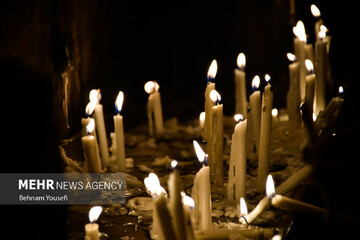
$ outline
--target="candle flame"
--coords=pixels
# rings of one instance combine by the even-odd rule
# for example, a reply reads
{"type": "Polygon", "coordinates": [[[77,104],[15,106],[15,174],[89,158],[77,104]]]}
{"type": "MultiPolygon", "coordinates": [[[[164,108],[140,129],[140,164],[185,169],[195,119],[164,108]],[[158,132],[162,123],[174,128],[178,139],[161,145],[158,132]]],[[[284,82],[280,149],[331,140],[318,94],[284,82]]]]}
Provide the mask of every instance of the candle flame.
{"type": "Polygon", "coordinates": [[[92,115],[96,106],[96,102],[94,102],[90,101],[87,105],[85,109],[86,115],[89,117],[92,115]]]}
{"type": "Polygon", "coordinates": [[[260,84],[260,77],[257,75],[253,78],[252,83],[252,87],[253,91],[254,91],[259,88],[260,84]]]}
{"type": "Polygon", "coordinates": [[[276,194],[275,189],[275,187],[272,175],[269,174],[267,178],[266,185],[266,195],[270,198],[271,198],[276,194]]]}
{"type": "Polygon", "coordinates": [[[216,103],[221,101],[221,97],[219,93],[215,90],[211,90],[210,94],[210,98],[212,101],[216,103]]]}
{"type": "Polygon", "coordinates": [[[326,26],[322,25],[320,26],[320,30],[318,34],[320,39],[322,39],[326,37],[326,33],[328,32],[328,28],[327,30],[326,26]]]}
{"type": "Polygon", "coordinates": [[[235,114],[234,117],[235,121],[238,122],[242,121],[244,119],[242,114],[235,114]]]}
{"type": "Polygon", "coordinates": [[[96,222],[100,215],[102,211],[102,207],[100,206],[94,206],[96,207],[92,207],[89,212],[89,219],[90,223],[96,222]]]}
{"type": "Polygon", "coordinates": [[[97,105],[101,100],[101,94],[100,89],[92,89],[89,94],[89,98],[90,102],[95,102],[97,105]]]}
{"type": "Polygon", "coordinates": [[[86,133],[89,135],[93,133],[95,127],[95,123],[94,119],[90,119],[90,120],[86,127],[86,133]]]}
{"type": "Polygon", "coordinates": [[[116,113],[120,113],[122,109],[124,98],[124,93],[121,91],[119,91],[118,95],[115,102],[115,107],[116,113]]]}
{"type": "Polygon", "coordinates": [[[154,93],[152,92],[157,92],[159,89],[159,84],[155,81],[148,81],[144,86],[145,91],[149,94],[154,93]]]}
{"type": "Polygon", "coordinates": [[[307,69],[308,73],[313,73],[314,67],[312,61],[308,59],[305,60],[305,65],[307,69]]]}
{"type": "Polygon", "coordinates": [[[344,93],[344,90],[342,86],[339,86],[338,91],[341,95],[342,94],[344,93]]]}
{"type": "Polygon", "coordinates": [[[193,140],[193,143],[195,151],[197,157],[199,162],[201,163],[205,163],[206,161],[207,155],[202,149],[199,144],[196,140],[193,140]]]}
{"type": "Polygon", "coordinates": [[[277,117],[278,115],[278,109],[277,108],[273,108],[271,112],[271,113],[273,117],[277,117]]]}
{"type": "Polygon", "coordinates": [[[288,60],[293,62],[296,61],[296,56],[295,55],[291,53],[287,53],[287,56],[288,60]]]}
{"type": "Polygon", "coordinates": [[[312,15],[315,17],[320,17],[321,15],[321,13],[318,7],[314,4],[312,4],[310,8],[311,10],[312,15]]]}
{"type": "Polygon", "coordinates": [[[266,82],[269,83],[271,80],[271,78],[269,74],[265,74],[265,78],[264,76],[266,82]]]}
{"type": "Polygon", "coordinates": [[[217,63],[218,62],[214,59],[211,64],[208,70],[207,77],[210,81],[213,79],[215,79],[217,72],[218,67],[217,63]]]}
{"type": "Polygon", "coordinates": [[[172,160],[170,163],[171,168],[174,169],[178,166],[178,161],[176,160],[172,160]]]}
{"type": "Polygon", "coordinates": [[[246,64],[246,58],[244,53],[240,53],[237,58],[237,65],[239,69],[244,69],[246,64]]]}
{"type": "Polygon", "coordinates": [[[206,114],[205,112],[201,112],[199,116],[199,124],[202,129],[204,127],[204,123],[206,114]]]}
{"type": "Polygon", "coordinates": [[[155,197],[163,193],[167,194],[166,193],[165,189],[162,186],[161,188],[160,182],[158,176],[154,173],[149,173],[148,177],[147,177],[144,179],[144,183],[147,189],[153,197],[155,197]]]}
{"type": "Polygon", "coordinates": [[[194,198],[189,197],[191,196],[185,195],[187,194],[183,191],[181,192],[182,200],[183,204],[190,207],[191,210],[195,207],[195,203],[193,199],[194,198]]]}
{"type": "Polygon", "coordinates": [[[241,197],[240,200],[240,217],[248,215],[248,211],[246,203],[243,197],[241,197]]]}
{"type": "Polygon", "coordinates": [[[296,25],[297,26],[293,27],[293,31],[294,35],[302,41],[306,41],[306,33],[304,25],[302,21],[300,20],[299,20],[296,25]]]}

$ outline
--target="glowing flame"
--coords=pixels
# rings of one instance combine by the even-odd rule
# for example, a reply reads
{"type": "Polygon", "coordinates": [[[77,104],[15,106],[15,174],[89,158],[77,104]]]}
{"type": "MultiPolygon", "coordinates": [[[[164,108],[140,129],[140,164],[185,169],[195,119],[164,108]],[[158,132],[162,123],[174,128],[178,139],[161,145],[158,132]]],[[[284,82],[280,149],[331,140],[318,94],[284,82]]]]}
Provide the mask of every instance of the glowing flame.
{"type": "Polygon", "coordinates": [[[122,109],[124,98],[124,93],[121,91],[119,91],[118,95],[115,102],[115,109],[117,113],[120,113],[122,109]]]}
{"type": "Polygon", "coordinates": [[[273,108],[271,112],[271,113],[273,117],[277,117],[278,115],[278,109],[277,108],[273,108]]]}
{"type": "Polygon", "coordinates": [[[244,69],[246,64],[246,58],[244,53],[240,53],[237,58],[237,65],[239,69],[244,69]]]}
{"type": "Polygon", "coordinates": [[[312,114],[313,122],[315,122],[317,118],[317,115],[314,113],[312,114]]]}
{"type": "Polygon", "coordinates": [[[193,143],[196,155],[200,163],[205,163],[205,159],[207,158],[207,155],[202,149],[196,140],[194,140],[193,143]]]}
{"type": "Polygon", "coordinates": [[[306,41],[306,33],[304,25],[302,21],[298,21],[296,26],[294,28],[293,26],[293,31],[294,35],[302,41],[306,41]]]}
{"type": "Polygon", "coordinates": [[[265,80],[268,84],[271,80],[271,78],[269,74],[265,74],[265,80]]]}
{"type": "Polygon", "coordinates": [[[94,102],[90,101],[87,105],[85,109],[86,114],[87,116],[91,116],[93,113],[96,106],[96,102],[94,102]]]}
{"type": "Polygon", "coordinates": [[[206,116],[205,112],[201,112],[199,116],[199,124],[202,129],[204,127],[205,117],[206,116]]]}
{"type": "Polygon", "coordinates": [[[166,193],[165,189],[162,186],[161,188],[160,182],[157,175],[155,173],[151,173],[144,179],[144,183],[147,189],[153,197],[155,197],[163,193],[167,194],[166,193]]]}
{"type": "Polygon", "coordinates": [[[218,67],[217,63],[218,62],[214,59],[211,64],[208,70],[207,77],[210,80],[215,79],[217,72],[218,67]]]}
{"type": "Polygon", "coordinates": [[[176,160],[172,160],[170,163],[171,168],[175,169],[178,165],[178,161],[176,160]]]}
{"type": "Polygon", "coordinates": [[[248,211],[246,203],[243,197],[241,197],[240,200],[240,217],[245,216],[248,214],[248,211]]]}
{"type": "Polygon", "coordinates": [[[90,119],[90,120],[86,127],[86,132],[88,135],[93,133],[95,127],[95,123],[94,119],[90,119]]]}
{"type": "Polygon", "coordinates": [[[257,75],[253,78],[252,83],[252,88],[254,91],[259,88],[260,84],[260,77],[257,75]]]}
{"type": "Polygon", "coordinates": [[[311,10],[312,15],[315,17],[320,17],[321,15],[321,13],[318,7],[314,4],[312,4],[310,8],[311,10]]]}
{"type": "Polygon", "coordinates": [[[322,39],[326,37],[326,33],[328,32],[328,28],[327,30],[326,26],[322,25],[320,26],[320,30],[318,34],[320,39],[322,39]]]}
{"type": "Polygon", "coordinates": [[[213,102],[217,103],[215,102],[219,102],[221,101],[221,97],[219,93],[215,90],[212,90],[210,93],[210,98],[213,102]]]}
{"type": "Polygon", "coordinates": [[[288,60],[293,62],[296,61],[296,56],[295,55],[291,53],[287,53],[287,56],[288,60]]]}
{"type": "Polygon", "coordinates": [[[100,215],[102,211],[102,207],[100,206],[94,206],[96,207],[92,207],[89,212],[89,219],[90,223],[96,222],[100,215]]]}
{"type": "Polygon", "coordinates": [[[305,60],[305,65],[307,69],[308,73],[313,73],[314,67],[312,61],[308,59],[305,60]]]}
{"type": "Polygon", "coordinates": [[[238,122],[242,121],[244,119],[242,114],[235,114],[234,117],[235,121],[238,122]]]}
{"type": "Polygon", "coordinates": [[[89,94],[89,98],[90,102],[93,102],[97,104],[101,101],[101,94],[100,89],[95,89],[91,90],[89,94]]]}
{"type": "Polygon", "coordinates": [[[155,81],[148,81],[144,86],[145,91],[149,94],[150,94],[159,90],[159,84],[155,81]]]}
{"type": "Polygon", "coordinates": [[[275,187],[272,175],[269,174],[267,178],[266,185],[266,195],[270,198],[271,198],[276,194],[275,189],[275,187]]]}
{"type": "Polygon", "coordinates": [[[339,86],[338,91],[341,95],[342,94],[344,93],[344,90],[342,86],[339,86]]]}
{"type": "Polygon", "coordinates": [[[188,197],[184,191],[181,192],[182,200],[183,204],[190,207],[190,209],[193,209],[195,207],[195,203],[193,199],[193,197],[192,199],[189,195],[188,197]]]}

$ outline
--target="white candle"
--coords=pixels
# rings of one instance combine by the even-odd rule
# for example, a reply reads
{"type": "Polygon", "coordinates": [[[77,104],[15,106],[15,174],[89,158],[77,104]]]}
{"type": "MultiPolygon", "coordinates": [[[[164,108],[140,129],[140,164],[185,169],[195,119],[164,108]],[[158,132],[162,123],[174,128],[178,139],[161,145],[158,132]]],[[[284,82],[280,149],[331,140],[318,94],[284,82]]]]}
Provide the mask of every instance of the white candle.
{"type": "Polygon", "coordinates": [[[192,212],[195,206],[195,203],[193,199],[185,194],[185,192],[181,192],[182,199],[184,211],[185,224],[186,230],[186,239],[189,240],[194,240],[195,238],[192,224],[191,217],[191,210],[192,212]]]}
{"type": "Polygon", "coordinates": [[[315,23],[314,29],[315,31],[316,40],[319,40],[319,38],[318,34],[320,30],[320,26],[323,25],[323,20],[321,18],[321,13],[319,9],[315,4],[311,4],[310,8],[312,15],[318,20],[315,23]]]}
{"type": "Polygon", "coordinates": [[[101,166],[97,143],[96,138],[92,135],[91,135],[93,131],[94,133],[95,123],[93,119],[90,119],[88,126],[87,124],[86,130],[89,135],[87,136],[83,136],[81,139],[84,152],[85,161],[85,165],[87,169],[88,172],[93,173],[100,173],[101,171],[101,166]]]}
{"type": "Polygon", "coordinates": [[[212,118],[211,116],[212,108],[215,104],[210,98],[210,92],[215,89],[215,83],[211,82],[215,79],[217,72],[217,63],[215,59],[214,59],[211,64],[208,70],[207,77],[207,84],[205,92],[205,120],[204,124],[203,141],[207,142],[211,138],[212,124],[212,118]]]}
{"type": "Polygon", "coordinates": [[[296,27],[293,27],[293,31],[296,36],[296,38],[294,38],[294,42],[295,54],[297,59],[299,63],[299,77],[300,101],[304,100],[305,94],[305,89],[306,79],[305,81],[306,75],[305,60],[306,54],[305,50],[306,40],[306,34],[304,25],[302,21],[298,21],[296,27]]]}
{"type": "Polygon", "coordinates": [[[240,53],[237,58],[237,67],[239,68],[234,69],[234,78],[235,98],[235,113],[240,113],[245,118],[247,118],[247,108],[248,102],[247,104],[246,89],[246,76],[245,72],[246,58],[244,54],[240,53]]]}
{"type": "Polygon", "coordinates": [[[168,239],[176,239],[176,237],[174,229],[172,225],[171,217],[167,208],[165,196],[164,194],[160,194],[155,200],[154,205],[155,210],[158,217],[159,228],[159,239],[167,240],[168,239]]]}
{"type": "Polygon", "coordinates": [[[88,240],[99,240],[99,226],[96,222],[102,211],[102,207],[98,206],[96,206],[92,208],[91,209],[89,212],[89,219],[90,223],[86,224],[85,227],[85,239],[88,240]]]}
{"type": "Polygon", "coordinates": [[[270,77],[267,73],[266,80],[268,84],[265,88],[262,98],[261,123],[260,133],[259,154],[258,168],[257,185],[257,191],[262,193],[265,189],[265,184],[266,178],[268,174],[268,166],[270,150],[270,145],[271,123],[272,117],[271,113],[273,104],[273,94],[271,90],[270,77]]]}
{"type": "Polygon", "coordinates": [[[117,113],[113,118],[114,120],[115,142],[116,140],[116,164],[120,172],[126,172],[125,148],[124,137],[123,121],[123,117],[120,115],[122,108],[124,97],[124,95],[122,91],[120,91],[115,102],[115,109],[117,113]]]}
{"type": "Polygon", "coordinates": [[[308,105],[309,110],[312,114],[313,113],[314,95],[314,88],[316,80],[316,77],[314,73],[313,72],[313,62],[308,59],[306,59],[305,62],[307,70],[309,74],[306,77],[306,88],[305,101],[308,105]]]}
{"type": "Polygon", "coordinates": [[[161,98],[159,90],[159,86],[157,82],[155,81],[150,81],[145,84],[144,88],[147,93],[150,94],[148,99],[147,110],[147,114],[149,122],[149,133],[152,137],[154,134],[157,138],[161,138],[163,136],[164,132],[164,128],[162,111],[161,98]]]}
{"type": "Polygon", "coordinates": [[[260,136],[260,129],[261,109],[261,94],[259,90],[257,90],[259,87],[260,83],[260,79],[258,75],[257,75],[253,78],[252,83],[252,85],[253,93],[251,94],[249,99],[250,103],[250,109],[252,120],[253,130],[255,137],[256,147],[256,151],[258,155],[259,150],[260,136]]]}
{"type": "Polygon", "coordinates": [[[228,199],[234,200],[238,203],[241,197],[242,198],[246,199],[246,140],[247,124],[247,120],[241,121],[242,115],[238,114],[236,119],[238,123],[236,124],[232,138],[230,157],[229,170],[228,195],[228,199]],[[235,174],[233,182],[231,175],[235,174]],[[235,188],[235,199],[233,195],[234,190],[235,188]]]}
{"type": "Polygon", "coordinates": [[[316,42],[315,53],[315,70],[316,78],[315,85],[314,106],[314,112],[317,116],[319,112],[324,110],[326,106],[326,76],[327,72],[326,68],[327,60],[327,44],[326,42],[322,40],[326,35],[324,32],[325,36],[320,37],[318,41],[316,42]]]}
{"type": "Polygon", "coordinates": [[[299,67],[299,63],[294,61],[296,60],[295,55],[288,53],[287,56],[290,61],[293,61],[293,63],[289,64],[289,81],[290,79],[289,90],[287,96],[287,109],[289,117],[289,122],[292,129],[298,129],[301,123],[300,108],[300,92],[299,67]]]}
{"type": "MultiPolygon", "coordinates": [[[[211,210],[211,201],[210,178],[210,170],[208,166],[204,166],[197,172],[195,177],[191,195],[195,202],[195,206],[194,222],[197,223],[200,231],[206,231],[212,229],[211,210]]],[[[198,158],[199,162],[205,164],[207,156],[196,141],[193,141],[196,154],[198,158]]]]}
{"type": "MultiPolygon", "coordinates": [[[[87,118],[82,118],[81,120],[82,128],[81,135],[84,136],[88,135],[87,131],[86,133],[86,128],[89,123],[91,119],[94,119],[91,117],[94,111],[96,104],[97,103],[93,102],[90,101],[87,105],[85,109],[85,111],[87,118]]],[[[92,134],[96,139],[96,131],[93,131],[92,134]]]]}
{"type": "Polygon", "coordinates": [[[95,89],[90,91],[89,97],[91,102],[95,102],[96,104],[94,112],[95,122],[99,144],[101,160],[101,167],[104,168],[106,167],[109,161],[109,152],[105,126],[104,119],[103,110],[103,106],[99,103],[101,99],[100,89],[96,90],[95,89]]]}
{"type": "Polygon", "coordinates": [[[220,94],[215,90],[210,91],[210,97],[215,104],[212,108],[211,117],[212,115],[212,126],[211,137],[208,142],[208,146],[207,150],[209,155],[209,163],[211,174],[213,178],[214,183],[218,186],[223,187],[223,180],[224,176],[223,171],[223,147],[224,143],[223,138],[223,106],[224,105],[220,104],[221,99],[220,94]]]}

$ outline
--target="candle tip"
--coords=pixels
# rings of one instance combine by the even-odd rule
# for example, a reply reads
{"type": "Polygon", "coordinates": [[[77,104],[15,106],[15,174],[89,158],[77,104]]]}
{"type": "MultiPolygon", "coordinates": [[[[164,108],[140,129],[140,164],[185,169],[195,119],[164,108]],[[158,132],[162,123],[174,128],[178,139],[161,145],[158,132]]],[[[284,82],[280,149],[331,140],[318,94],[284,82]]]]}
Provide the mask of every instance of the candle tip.
{"type": "Polygon", "coordinates": [[[211,62],[211,64],[208,70],[207,77],[207,82],[210,82],[214,80],[216,76],[218,67],[217,62],[215,59],[211,62]]]}
{"type": "Polygon", "coordinates": [[[102,211],[102,207],[100,206],[94,206],[96,207],[92,207],[89,212],[89,219],[90,223],[96,222],[100,215],[102,211]]]}
{"type": "Polygon", "coordinates": [[[237,58],[237,66],[240,70],[244,70],[246,65],[246,58],[244,53],[240,53],[237,58]]]}
{"type": "Polygon", "coordinates": [[[115,102],[115,109],[116,113],[121,113],[122,108],[124,99],[124,93],[121,91],[119,91],[118,95],[115,102]]]}
{"type": "Polygon", "coordinates": [[[269,84],[271,80],[271,78],[269,74],[265,74],[265,78],[264,76],[266,82],[269,84]]]}
{"type": "Polygon", "coordinates": [[[210,94],[210,98],[215,104],[219,104],[221,101],[221,97],[219,93],[215,90],[211,90],[210,94]]]}
{"type": "Polygon", "coordinates": [[[317,18],[321,16],[321,13],[319,9],[315,4],[311,4],[310,9],[313,16],[317,18]]]}
{"type": "Polygon", "coordinates": [[[270,173],[267,178],[266,185],[266,195],[270,198],[271,198],[276,194],[275,189],[274,181],[272,176],[270,173]]]}
{"type": "Polygon", "coordinates": [[[259,75],[258,75],[254,76],[254,77],[252,81],[252,90],[254,91],[258,89],[260,85],[260,79],[259,75]]]}

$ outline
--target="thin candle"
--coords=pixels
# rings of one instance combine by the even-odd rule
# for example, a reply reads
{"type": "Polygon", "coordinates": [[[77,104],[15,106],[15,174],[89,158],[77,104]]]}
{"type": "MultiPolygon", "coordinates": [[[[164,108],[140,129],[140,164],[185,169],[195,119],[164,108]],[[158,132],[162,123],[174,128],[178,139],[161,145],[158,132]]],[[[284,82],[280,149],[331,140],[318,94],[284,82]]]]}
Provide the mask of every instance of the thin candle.
{"type": "Polygon", "coordinates": [[[299,62],[296,62],[296,58],[295,54],[287,53],[287,58],[292,62],[289,66],[289,90],[287,96],[287,110],[289,117],[289,121],[291,129],[294,130],[299,129],[301,125],[300,104],[300,70],[299,66],[300,68],[299,62]]]}
{"type": "Polygon", "coordinates": [[[255,138],[256,150],[257,155],[258,157],[259,150],[260,138],[260,134],[261,104],[261,94],[259,90],[258,89],[260,85],[260,78],[257,74],[252,80],[252,87],[253,93],[251,94],[249,99],[250,103],[250,114],[251,112],[253,130],[255,138]]]}
{"type": "Polygon", "coordinates": [[[212,122],[212,118],[211,116],[212,108],[215,104],[214,103],[210,98],[210,92],[215,89],[215,83],[213,82],[216,76],[217,72],[217,61],[214,59],[211,64],[208,70],[207,76],[207,80],[206,82],[207,84],[205,92],[205,119],[204,124],[203,141],[205,142],[209,141],[210,138],[211,140],[212,122]]]}
{"type": "Polygon", "coordinates": [[[148,102],[146,107],[147,111],[147,115],[149,123],[149,133],[150,137],[155,135],[155,137],[160,138],[163,136],[164,130],[163,118],[162,111],[161,98],[159,90],[160,86],[159,85],[156,81],[148,81],[144,86],[145,91],[149,94],[148,102]]]}
{"type": "Polygon", "coordinates": [[[234,71],[234,79],[235,99],[235,113],[239,113],[243,115],[245,119],[246,117],[247,119],[247,108],[248,102],[247,104],[246,87],[246,77],[245,70],[246,62],[246,58],[244,53],[240,53],[237,58],[237,67],[234,71]]]}
{"type": "Polygon", "coordinates": [[[121,90],[116,98],[115,105],[115,109],[117,114],[113,116],[114,124],[115,137],[116,145],[116,164],[119,170],[119,171],[124,172],[126,171],[125,152],[124,131],[123,122],[123,118],[120,114],[122,109],[124,98],[124,94],[121,90]]]}
{"type": "Polygon", "coordinates": [[[96,222],[102,211],[102,207],[100,206],[94,206],[96,207],[92,207],[89,212],[89,223],[85,225],[85,239],[90,240],[99,240],[99,226],[96,222]]]}

